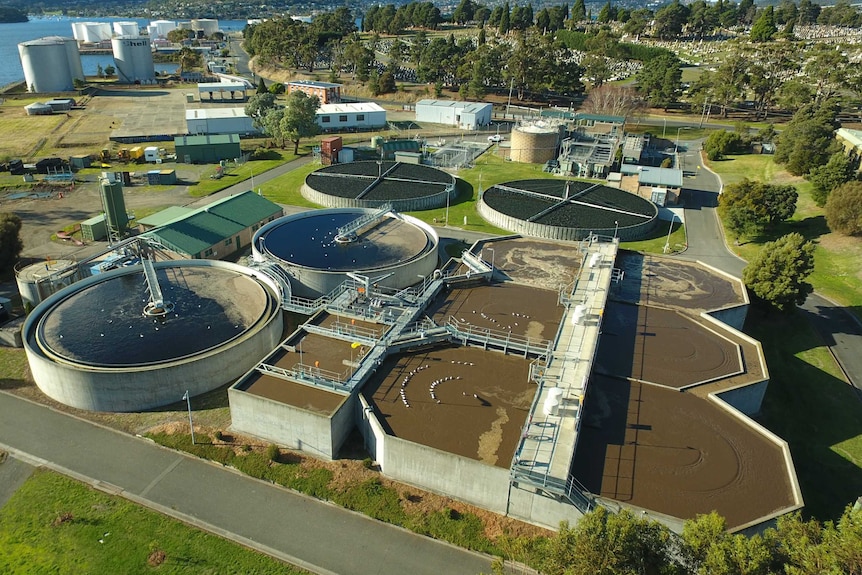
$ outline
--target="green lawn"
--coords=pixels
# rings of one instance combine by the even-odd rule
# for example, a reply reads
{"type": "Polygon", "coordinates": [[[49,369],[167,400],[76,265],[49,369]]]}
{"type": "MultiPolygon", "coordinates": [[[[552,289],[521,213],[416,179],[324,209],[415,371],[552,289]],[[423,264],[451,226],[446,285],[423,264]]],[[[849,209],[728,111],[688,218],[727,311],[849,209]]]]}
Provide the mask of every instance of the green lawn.
{"type": "Polygon", "coordinates": [[[102,574],[193,573],[243,574],[300,574],[306,572],[127,501],[121,497],[108,495],[52,472],[37,470],[0,511],[0,573],[102,574]],[[160,565],[149,565],[159,551],[164,554],[160,565]]]}
{"type": "MultiPolygon", "coordinates": [[[[811,184],[801,178],[792,176],[775,163],[771,155],[730,156],[727,160],[709,163],[711,169],[718,173],[725,184],[736,182],[746,178],[780,184],[794,184],[799,192],[796,213],[790,221],[779,224],[762,236],[733,247],[734,251],[747,260],[752,259],[765,241],[772,241],[785,234],[795,232],[816,243],[815,270],[809,280],[817,291],[846,306],[862,319],[862,242],[857,238],[851,238],[830,233],[821,209],[811,200],[811,184]]],[[[727,233],[728,245],[733,245],[735,239],[727,233]]]]}
{"type": "MultiPolygon", "coordinates": [[[[189,193],[194,197],[204,197],[248,179],[250,190],[252,175],[257,175],[277,167],[298,157],[288,150],[269,150],[271,158],[263,160],[252,160],[240,166],[231,165],[225,168],[225,176],[219,179],[210,178],[217,172],[217,166],[214,165],[203,171],[199,182],[189,187],[189,193]]],[[[255,188],[264,187],[255,185],[255,188]]]]}

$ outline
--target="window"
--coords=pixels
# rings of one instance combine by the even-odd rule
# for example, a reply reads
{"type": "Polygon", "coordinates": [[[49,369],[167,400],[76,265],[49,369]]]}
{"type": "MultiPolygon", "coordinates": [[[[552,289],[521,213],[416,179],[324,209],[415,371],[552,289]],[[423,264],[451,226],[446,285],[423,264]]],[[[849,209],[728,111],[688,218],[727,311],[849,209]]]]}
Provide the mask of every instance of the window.
{"type": "Polygon", "coordinates": [[[208,257],[213,255],[213,251],[210,247],[210,249],[207,249],[204,253],[204,257],[208,257]]]}
{"type": "Polygon", "coordinates": [[[321,122],[324,123],[330,123],[331,119],[330,116],[321,116],[321,122]]]}
{"type": "Polygon", "coordinates": [[[232,238],[227,238],[224,243],[225,246],[228,246],[232,244],[232,238]]]}
{"type": "Polygon", "coordinates": [[[356,119],[359,122],[365,121],[365,115],[363,114],[357,114],[356,119]]]}
{"type": "Polygon", "coordinates": [[[348,120],[348,116],[346,115],[340,115],[339,118],[339,122],[347,122],[348,120]]]}

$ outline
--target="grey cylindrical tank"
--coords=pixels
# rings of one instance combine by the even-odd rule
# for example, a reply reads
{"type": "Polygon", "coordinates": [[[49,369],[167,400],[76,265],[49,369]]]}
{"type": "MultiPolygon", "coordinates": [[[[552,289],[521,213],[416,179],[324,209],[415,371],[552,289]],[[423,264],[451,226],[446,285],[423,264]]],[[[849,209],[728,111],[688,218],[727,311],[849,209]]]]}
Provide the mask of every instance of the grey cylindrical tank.
{"type": "Polygon", "coordinates": [[[16,281],[25,309],[31,309],[48,297],[61,289],[66,287],[80,279],[79,269],[75,260],[61,259],[30,264],[15,270],[16,274],[16,281]]]}
{"type": "Polygon", "coordinates": [[[112,182],[104,178],[100,183],[103,206],[105,210],[107,224],[110,230],[120,236],[122,236],[126,230],[128,225],[128,217],[124,203],[123,190],[123,185],[121,181],[116,181],[112,182]]]}
{"type": "Polygon", "coordinates": [[[72,38],[53,36],[25,42],[18,44],[18,48],[26,83],[30,92],[40,93],[69,91],[74,89],[74,79],[84,79],[81,62],[76,40],[72,38]]]}
{"type": "Polygon", "coordinates": [[[149,82],[155,80],[155,70],[151,48],[148,40],[144,38],[114,37],[112,41],[113,54],[119,80],[126,83],[149,82]]]}

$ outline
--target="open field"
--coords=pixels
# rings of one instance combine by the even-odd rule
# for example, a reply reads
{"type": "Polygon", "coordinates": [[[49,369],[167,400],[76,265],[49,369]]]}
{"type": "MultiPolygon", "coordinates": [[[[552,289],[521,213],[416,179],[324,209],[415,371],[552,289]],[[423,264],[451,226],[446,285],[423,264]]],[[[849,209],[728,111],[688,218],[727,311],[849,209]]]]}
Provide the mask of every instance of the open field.
{"type": "Polygon", "coordinates": [[[241,574],[257,573],[298,575],[306,572],[129,502],[120,497],[108,495],[52,472],[37,470],[18,490],[0,511],[0,570],[6,573],[122,573],[126,574],[149,573],[154,571],[241,574]]]}

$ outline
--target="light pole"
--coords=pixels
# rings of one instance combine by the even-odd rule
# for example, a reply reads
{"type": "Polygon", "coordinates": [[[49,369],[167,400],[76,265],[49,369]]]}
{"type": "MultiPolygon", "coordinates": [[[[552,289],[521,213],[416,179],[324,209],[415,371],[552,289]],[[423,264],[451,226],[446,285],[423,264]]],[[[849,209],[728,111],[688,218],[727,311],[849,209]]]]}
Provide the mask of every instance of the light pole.
{"type": "Polygon", "coordinates": [[[673,229],[673,225],[676,214],[672,212],[668,234],[666,239],[666,243],[662,252],[666,254],[670,252],[669,240],[673,229]]]}
{"type": "Polygon", "coordinates": [[[664,118],[663,119],[663,128],[662,139],[666,138],[665,137],[666,131],[666,125],[667,121],[666,117],[664,118]]]}
{"type": "Polygon", "coordinates": [[[618,225],[618,220],[615,220],[614,238],[615,240],[617,237],[619,223],[618,225]]]}
{"type": "Polygon", "coordinates": [[[444,227],[448,227],[448,220],[449,212],[450,198],[452,191],[451,189],[447,191],[446,197],[446,201],[445,222],[444,227]]]}
{"type": "Polygon", "coordinates": [[[182,399],[186,401],[187,403],[189,420],[191,436],[192,444],[195,445],[195,438],[193,426],[191,406],[190,405],[190,395],[187,389],[182,399]]]}

